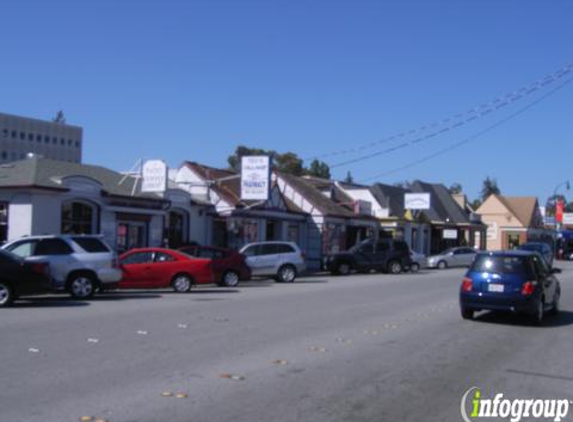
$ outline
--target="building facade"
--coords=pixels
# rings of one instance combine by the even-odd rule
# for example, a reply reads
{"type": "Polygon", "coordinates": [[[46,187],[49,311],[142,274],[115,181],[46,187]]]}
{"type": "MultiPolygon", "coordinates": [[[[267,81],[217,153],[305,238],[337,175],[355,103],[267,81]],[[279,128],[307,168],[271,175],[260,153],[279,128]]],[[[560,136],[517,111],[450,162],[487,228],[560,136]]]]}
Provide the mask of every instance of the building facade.
{"type": "Polygon", "coordinates": [[[81,127],[69,125],[65,123],[46,121],[0,113],[0,164],[24,159],[28,154],[32,154],[51,159],[78,163],[82,162],[83,132],[81,127]]]}
{"type": "Polygon", "coordinates": [[[34,157],[0,166],[0,209],[3,221],[0,242],[17,239],[24,236],[54,234],[99,234],[120,253],[131,248],[162,245],[174,247],[190,242],[207,243],[210,235],[208,220],[209,206],[194,198],[189,193],[171,185],[164,194],[141,193],[141,182],[139,178],[123,174],[98,166],[84,165],[34,157]]]}

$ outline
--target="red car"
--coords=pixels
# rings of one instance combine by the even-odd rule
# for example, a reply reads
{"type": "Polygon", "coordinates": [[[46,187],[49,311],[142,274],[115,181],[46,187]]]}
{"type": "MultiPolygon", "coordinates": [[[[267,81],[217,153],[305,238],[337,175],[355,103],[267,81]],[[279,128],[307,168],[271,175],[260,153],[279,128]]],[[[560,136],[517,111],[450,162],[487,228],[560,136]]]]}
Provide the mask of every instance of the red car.
{"type": "Polygon", "coordinates": [[[121,255],[120,260],[123,276],[119,284],[119,289],[158,288],[172,287],[177,292],[188,292],[194,284],[207,284],[213,282],[211,267],[211,260],[207,259],[195,258],[177,251],[163,248],[143,248],[139,249],[133,249],[121,255]]]}
{"type": "Polygon", "coordinates": [[[238,285],[240,281],[248,281],[251,277],[251,271],[246,262],[244,255],[231,249],[218,248],[195,245],[192,245],[179,248],[179,251],[197,258],[206,258],[211,259],[214,282],[223,287],[234,287],[238,285]]]}

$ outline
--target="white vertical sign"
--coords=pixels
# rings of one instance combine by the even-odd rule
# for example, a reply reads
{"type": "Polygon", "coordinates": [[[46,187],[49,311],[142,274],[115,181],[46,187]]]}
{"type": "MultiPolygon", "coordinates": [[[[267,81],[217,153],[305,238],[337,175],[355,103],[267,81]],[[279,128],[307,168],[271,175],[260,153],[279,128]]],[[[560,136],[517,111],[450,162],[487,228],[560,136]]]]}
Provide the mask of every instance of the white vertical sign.
{"type": "Polygon", "coordinates": [[[142,192],[165,192],[167,188],[168,172],[167,165],[161,160],[146,160],[142,167],[142,192]]]}
{"type": "Polygon", "coordinates": [[[267,156],[243,156],[241,163],[241,199],[246,200],[268,200],[270,187],[270,158],[267,156]]]}

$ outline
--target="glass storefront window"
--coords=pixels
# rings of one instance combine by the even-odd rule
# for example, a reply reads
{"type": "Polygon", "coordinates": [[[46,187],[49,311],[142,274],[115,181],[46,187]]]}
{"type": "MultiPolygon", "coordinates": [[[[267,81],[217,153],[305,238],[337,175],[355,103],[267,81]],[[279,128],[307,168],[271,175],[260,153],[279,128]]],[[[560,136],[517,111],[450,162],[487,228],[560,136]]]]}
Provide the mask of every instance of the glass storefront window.
{"type": "Polygon", "coordinates": [[[62,204],[61,231],[62,234],[94,234],[95,230],[95,221],[96,215],[95,206],[82,202],[75,201],[62,204]]]}

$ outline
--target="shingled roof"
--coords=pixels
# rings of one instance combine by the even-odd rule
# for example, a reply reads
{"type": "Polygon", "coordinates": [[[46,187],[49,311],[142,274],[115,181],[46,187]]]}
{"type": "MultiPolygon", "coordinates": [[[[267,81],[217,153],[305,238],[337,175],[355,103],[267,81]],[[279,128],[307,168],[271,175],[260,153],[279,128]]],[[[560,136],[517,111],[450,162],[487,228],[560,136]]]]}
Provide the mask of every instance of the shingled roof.
{"type": "Polygon", "coordinates": [[[513,197],[497,195],[496,196],[504,205],[509,211],[513,213],[518,220],[526,227],[531,227],[536,225],[534,220],[536,212],[538,208],[538,201],[536,197],[513,197]]]}
{"type": "Polygon", "coordinates": [[[63,178],[74,176],[80,176],[92,179],[100,183],[105,194],[113,196],[131,197],[164,201],[158,194],[141,192],[141,182],[137,183],[136,178],[130,175],[126,175],[100,166],[66,162],[38,157],[33,157],[18,161],[0,165],[0,188],[35,188],[67,191],[68,190],[62,183],[63,178]],[[137,184],[134,195],[132,196],[133,189],[135,182],[137,184]]]}
{"type": "Polygon", "coordinates": [[[430,221],[435,222],[451,223],[458,225],[467,225],[471,224],[469,217],[454,199],[446,187],[441,184],[437,184],[427,183],[419,181],[415,181],[410,187],[411,191],[415,193],[431,193],[431,206],[429,210],[422,211],[430,221]]]}

